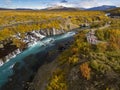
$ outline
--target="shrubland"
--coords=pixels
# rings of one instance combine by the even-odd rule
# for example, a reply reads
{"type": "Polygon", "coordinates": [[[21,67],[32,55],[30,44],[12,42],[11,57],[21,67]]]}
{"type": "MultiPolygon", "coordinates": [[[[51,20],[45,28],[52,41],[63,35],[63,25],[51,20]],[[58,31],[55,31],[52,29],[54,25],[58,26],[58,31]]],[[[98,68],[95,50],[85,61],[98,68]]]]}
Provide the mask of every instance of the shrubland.
{"type": "MultiPolygon", "coordinates": [[[[64,81],[67,88],[67,90],[87,90],[89,87],[89,90],[119,90],[120,88],[120,83],[119,79],[120,73],[120,24],[120,20],[118,19],[112,19],[111,22],[111,26],[103,29],[97,29],[95,32],[95,34],[100,42],[96,44],[91,44],[87,42],[86,35],[89,31],[88,29],[81,31],[74,37],[75,39],[74,43],[72,44],[70,48],[66,50],[58,57],[59,69],[63,70],[63,73],[65,73],[63,81],[64,81]]],[[[49,83],[53,82],[54,78],[53,80],[52,77],[49,83]]],[[[47,88],[49,88],[52,86],[49,86],[48,84],[47,88]]],[[[58,85],[59,85],[58,81],[57,84],[58,85]]],[[[53,75],[54,77],[54,72],[53,75]]],[[[52,89],[55,90],[57,89],[52,89]]]]}
{"type": "Polygon", "coordinates": [[[108,21],[108,17],[106,17],[104,12],[94,11],[96,12],[88,11],[58,11],[36,11],[22,11],[4,10],[6,11],[2,10],[4,11],[0,11],[1,16],[0,17],[0,41],[7,40],[5,39],[12,38],[12,36],[17,34],[19,33],[23,34],[34,30],[48,30],[46,29],[52,30],[53,28],[59,30],[68,30],[80,27],[84,24],[91,24],[95,22],[100,22],[104,24],[104,23],[108,21]]]}

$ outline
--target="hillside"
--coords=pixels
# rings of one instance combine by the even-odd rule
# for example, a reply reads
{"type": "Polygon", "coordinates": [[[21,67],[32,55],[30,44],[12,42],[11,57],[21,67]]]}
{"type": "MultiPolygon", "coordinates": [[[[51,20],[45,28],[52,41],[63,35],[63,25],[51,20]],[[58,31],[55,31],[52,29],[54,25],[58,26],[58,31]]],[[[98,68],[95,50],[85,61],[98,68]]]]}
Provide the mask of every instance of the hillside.
{"type": "Polygon", "coordinates": [[[77,11],[71,11],[73,12],[65,11],[60,12],[58,11],[17,11],[15,10],[11,11],[7,10],[9,11],[0,11],[1,15],[0,20],[0,37],[0,41],[4,40],[11,37],[13,35],[14,35],[19,32],[19,33],[23,33],[28,32],[34,30],[41,30],[39,29],[45,30],[47,29],[52,30],[54,28],[59,30],[62,29],[67,30],[79,27],[80,26],[82,26],[82,24],[86,24],[86,22],[91,23],[97,21],[103,22],[103,21],[107,20],[107,17],[103,16],[106,15],[102,12],[97,12],[77,11]],[[47,17],[46,15],[47,13],[47,17]],[[6,36],[5,34],[6,32],[6,36]],[[11,34],[8,34],[9,33],[11,34]]]}
{"type": "Polygon", "coordinates": [[[54,11],[78,11],[82,9],[72,7],[68,7],[60,6],[52,6],[54,7],[49,7],[41,10],[48,10],[51,11],[49,10],[54,11]]]}
{"type": "Polygon", "coordinates": [[[116,6],[104,5],[102,6],[100,6],[87,9],[88,10],[100,10],[105,11],[103,10],[108,10],[112,9],[117,8],[116,6]]]}
{"type": "Polygon", "coordinates": [[[120,16],[120,8],[115,8],[117,9],[112,9],[105,12],[107,12],[114,16],[120,16]]]}
{"type": "MultiPolygon", "coordinates": [[[[5,10],[1,11],[0,24],[0,45],[1,53],[0,51],[1,57],[0,57],[5,63],[6,59],[4,59],[5,55],[10,54],[5,51],[7,50],[2,48],[10,48],[6,45],[10,45],[11,48],[13,44],[14,45],[18,48],[21,50],[22,50],[30,46],[32,45],[30,44],[35,43],[32,41],[38,41],[38,40],[48,36],[55,35],[67,32],[68,31],[73,29],[78,28],[89,26],[94,26],[94,22],[98,22],[103,23],[100,25],[103,25],[108,22],[108,17],[106,17],[104,12],[100,12],[96,11],[95,12],[89,11],[67,11],[69,10],[58,12],[60,11],[53,11],[55,10],[49,11],[39,11],[39,10],[34,11],[30,10],[26,11],[18,10],[11,10],[3,11],[5,10]],[[2,53],[4,52],[5,54],[3,55],[2,53]],[[40,35],[40,37],[37,36],[40,35]]],[[[13,50],[10,52],[13,52],[14,48],[9,50],[13,50]]],[[[98,25],[97,23],[95,24],[98,25]]]]}
{"type": "Polygon", "coordinates": [[[74,43],[66,50],[59,55],[55,61],[49,63],[48,62],[46,66],[44,65],[40,68],[35,77],[33,81],[30,85],[29,89],[32,90],[79,90],[119,90],[120,88],[120,78],[119,80],[120,72],[120,45],[120,40],[119,42],[120,36],[120,20],[113,20],[112,23],[112,25],[103,29],[103,28],[92,29],[87,29],[83,31],[80,31],[75,37],[74,43]],[[89,38],[88,40],[87,38],[91,32],[92,34],[94,30],[95,34],[93,35],[96,37],[95,41],[93,41],[89,42],[89,38]],[[40,72],[45,73],[49,72],[49,74],[43,76],[42,79],[43,77],[42,81],[38,78],[42,78],[40,72]],[[47,82],[45,81],[46,79],[44,78],[47,78],[47,82]],[[90,43],[92,42],[97,42],[95,43],[90,43]],[[87,37],[85,36],[88,35],[87,37]],[[45,72],[44,70],[45,68],[45,72]]]}

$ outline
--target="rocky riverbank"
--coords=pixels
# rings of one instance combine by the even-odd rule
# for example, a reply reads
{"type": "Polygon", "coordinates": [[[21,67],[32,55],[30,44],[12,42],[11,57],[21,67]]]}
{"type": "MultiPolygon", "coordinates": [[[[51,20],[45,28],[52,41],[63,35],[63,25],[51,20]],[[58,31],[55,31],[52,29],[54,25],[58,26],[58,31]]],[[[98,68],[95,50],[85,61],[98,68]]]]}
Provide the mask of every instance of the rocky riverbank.
{"type": "Polygon", "coordinates": [[[20,33],[19,33],[13,36],[12,37],[19,40],[24,43],[25,43],[25,44],[24,48],[22,44],[23,49],[22,47],[22,49],[18,48],[14,45],[12,45],[12,41],[10,39],[9,41],[7,40],[5,44],[5,45],[1,42],[3,47],[1,48],[0,49],[0,66],[1,66],[5,63],[9,61],[10,59],[14,58],[17,54],[21,53],[24,49],[25,48],[31,47],[31,46],[35,44],[42,39],[48,36],[62,34],[66,32],[63,30],[55,30],[54,28],[51,30],[34,30],[30,32],[24,34],[24,39],[20,33]]]}
{"type": "Polygon", "coordinates": [[[33,79],[34,75],[35,76],[38,69],[38,68],[47,63],[49,63],[55,60],[56,57],[63,51],[70,46],[73,41],[73,40],[72,36],[71,38],[68,38],[59,42],[55,42],[55,44],[54,42],[55,46],[51,46],[46,48],[46,50],[38,53],[34,55],[33,54],[28,56],[25,58],[24,58],[23,62],[24,60],[24,65],[22,66],[21,67],[20,63],[16,63],[13,68],[14,70],[14,75],[10,77],[8,83],[7,83],[0,89],[5,90],[28,90],[28,86],[33,79]],[[24,73],[24,77],[23,75],[24,73]]]}

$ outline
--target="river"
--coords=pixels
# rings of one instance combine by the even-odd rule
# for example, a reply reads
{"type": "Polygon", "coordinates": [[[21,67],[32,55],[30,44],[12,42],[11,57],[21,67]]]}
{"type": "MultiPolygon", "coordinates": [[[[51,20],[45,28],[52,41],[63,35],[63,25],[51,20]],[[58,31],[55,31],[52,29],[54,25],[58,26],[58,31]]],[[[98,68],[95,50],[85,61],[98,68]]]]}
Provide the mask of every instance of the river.
{"type": "Polygon", "coordinates": [[[60,42],[58,41],[64,40],[70,37],[73,37],[75,35],[75,31],[72,31],[68,32],[64,34],[59,35],[51,36],[45,38],[40,41],[39,41],[35,44],[19,54],[14,58],[13,58],[2,66],[0,68],[0,87],[6,83],[8,81],[9,77],[13,75],[13,66],[16,65],[14,64],[18,62],[22,65],[20,66],[24,65],[24,63],[23,59],[28,56],[32,54],[37,54],[35,53],[41,52],[47,50],[46,48],[53,46],[54,46],[55,41],[56,42],[60,42]]]}

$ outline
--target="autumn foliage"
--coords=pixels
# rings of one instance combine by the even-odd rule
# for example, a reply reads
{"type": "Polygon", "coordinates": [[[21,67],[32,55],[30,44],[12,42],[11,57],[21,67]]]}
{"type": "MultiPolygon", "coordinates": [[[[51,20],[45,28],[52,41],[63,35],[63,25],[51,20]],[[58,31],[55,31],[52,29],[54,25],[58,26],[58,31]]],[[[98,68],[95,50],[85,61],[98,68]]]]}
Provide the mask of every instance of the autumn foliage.
{"type": "Polygon", "coordinates": [[[21,41],[18,39],[13,39],[13,45],[14,45],[18,46],[16,47],[22,49],[25,47],[25,43],[21,41]]]}
{"type": "Polygon", "coordinates": [[[91,69],[89,68],[88,63],[82,63],[84,64],[80,65],[80,70],[82,74],[82,76],[86,78],[88,81],[90,78],[90,73],[91,69]]]}

